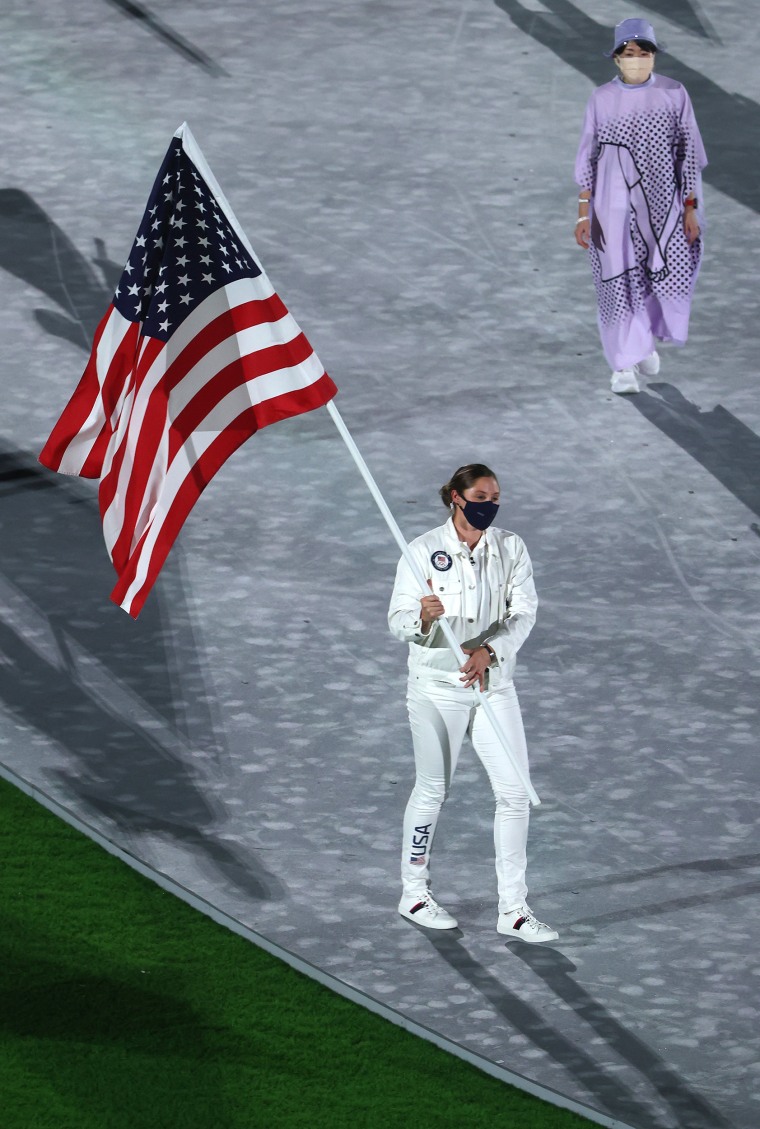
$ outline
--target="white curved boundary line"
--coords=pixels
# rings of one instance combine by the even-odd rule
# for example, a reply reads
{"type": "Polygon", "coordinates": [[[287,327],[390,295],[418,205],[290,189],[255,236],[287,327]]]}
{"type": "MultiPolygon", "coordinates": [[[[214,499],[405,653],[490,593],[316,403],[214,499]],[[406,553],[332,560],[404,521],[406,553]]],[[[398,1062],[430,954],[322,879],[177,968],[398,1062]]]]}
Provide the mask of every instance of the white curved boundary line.
{"type": "Polygon", "coordinates": [[[39,803],[53,814],[83,834],[146,878],[226,928],[313,980],[354,1003],[467,1062],[484,1073],[557,1107],[567,1109],[607,1129],[636,1129],[630,1125],[584,1105],[556,1091],[503,1068],[386,1006],[360,990],[350,986],[316,966],[267,939],[167,875],[153,868],[108,838],[39,788],[26,781],[0,762],[0,777],[39,803]]]}

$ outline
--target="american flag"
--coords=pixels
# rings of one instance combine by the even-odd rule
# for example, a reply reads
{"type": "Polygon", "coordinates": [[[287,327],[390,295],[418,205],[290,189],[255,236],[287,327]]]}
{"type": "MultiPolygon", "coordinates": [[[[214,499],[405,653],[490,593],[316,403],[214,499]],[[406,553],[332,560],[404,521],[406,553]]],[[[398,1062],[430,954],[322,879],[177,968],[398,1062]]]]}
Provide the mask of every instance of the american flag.
{"type": "Polygon", "coordinates": [[[90,358],[80,382],[41,453],[40,462],[57,472],[99,479],[99,504],[107,548],[119,578],[111,598],[136,619],[193,504],[224,462],[247,438],[266,425],[325,405],[338,391],[296,323],[274,290],[185,123],[174,136],[153,187],[143,218],[110,307],[96,330],[90,358]]]}

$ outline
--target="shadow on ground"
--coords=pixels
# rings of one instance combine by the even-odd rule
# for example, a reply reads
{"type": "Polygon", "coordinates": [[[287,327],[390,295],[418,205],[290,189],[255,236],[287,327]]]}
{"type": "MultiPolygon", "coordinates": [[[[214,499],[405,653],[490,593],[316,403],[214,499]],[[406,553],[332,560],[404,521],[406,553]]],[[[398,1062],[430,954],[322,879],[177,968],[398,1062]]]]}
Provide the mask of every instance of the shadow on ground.
{"type": "Polygon", "coordinates": [[[84,484],[46,471],[27,454],[0,442],[0,536],[3,545],[0,579],[0,697],[21,730],[44,734],[67,751],[72,768],[55,771],[67,793],[115,823],[126,835],[148,833],[163,835],[197,847],[228,880],[255,900],[282,897],[280,883],[252,856],[218,837],[225,818],[208,797],[208,780],[224,751],[224,728],[215,720],[213,698],[207,689],[203,651],[196,639],[182,579],[181,550],[176,550],[140,619],[135,623],[108,599],[113,577],[103,542],[96,501],[84,484]]]}
{"type": "MultiPolygon", "coordinates": [[[[582,1085],[596,1108],[630,1123],[661,1129],[664,1125],[622,1079],[607,1071],[583,1047],[564,1034],[472,957],[456,935],[429,936],[430,943],[455,972],[475,988],[513,1030],[523,1035],[582,1085]]],[[[514,943],[507,946],[511,955],[527,964],[544,982],[554,996],[564,1001],[590,1029],[589,1038],[598,1038],[646,1079],[678,1117],[678,1123],[693,1129],[732,1129],[716,1108],[689,1088],[674,1070],[640,1038],[627,1029],[601,1004],[579,985],[573,976],[577,968],[563,954],[550,947],[514,943]]]]}

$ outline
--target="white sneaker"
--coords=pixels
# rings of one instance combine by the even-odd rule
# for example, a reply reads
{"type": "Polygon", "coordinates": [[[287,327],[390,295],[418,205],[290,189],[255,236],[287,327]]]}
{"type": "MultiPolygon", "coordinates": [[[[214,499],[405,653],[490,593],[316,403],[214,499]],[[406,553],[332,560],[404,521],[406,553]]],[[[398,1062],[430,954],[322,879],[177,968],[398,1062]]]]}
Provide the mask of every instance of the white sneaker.
{"type": "Polygon", "coordinates": [[[655,376],[660,372],[660,357],[656,350],[639,362],[635,367],[636,371],[641,375],[648,378],[655,376]]]}
{"type": "Polygon", "coordinates": [[[615,393],[621,394],[638,393],[640,390],[636,377],[636,373],[633,367],[621,370],[617,370],[612,373],[611,384],[611,390],[615,393]]]}
{"type": "Polygon", "coordinates": [[[403,896],[399,904],[398,911],[401,915],[419,925],[432,929],[452,929],[457,927],[457,920],[437,903],[427,890],[425,893],[411,897],[403,896]]]}
{"type": "Polygon", "coordinates": [[[500,913],[497,925],[497,931],[501,934],[530,943],[538,943],[559,940],[559,934],[544,923],[539,921],[530,909],[527,904],[523,904],[505,913],[500,913]]]}

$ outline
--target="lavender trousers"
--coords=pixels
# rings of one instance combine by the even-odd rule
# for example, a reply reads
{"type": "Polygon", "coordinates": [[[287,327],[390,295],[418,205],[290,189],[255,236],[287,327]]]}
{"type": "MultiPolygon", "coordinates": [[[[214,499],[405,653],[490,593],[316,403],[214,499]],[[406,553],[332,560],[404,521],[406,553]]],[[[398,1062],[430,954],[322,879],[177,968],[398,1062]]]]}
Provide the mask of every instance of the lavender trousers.
{"type": "MultiPolygon", "coordinates": [[[[430,884],[430,856],[439,814],[451,786],[464,737],[469,733],[474,748],[488,775],[496,802],[494,836],[499,912],[507,912],[523,902],[528,892],[525,880],[529,806],[528,798],[502,746],[482,708],[477,706],[473,690],[411,676],[409,682],[407,702],[415,756],[416,782],[404,814],[401,873],[404,896],[414,897],[424,892],[430,884]]],[[[515,757],[528,775],[528,757],[520,709],[514,684],[510,681],[486,694],[515,757]]]]}

